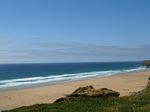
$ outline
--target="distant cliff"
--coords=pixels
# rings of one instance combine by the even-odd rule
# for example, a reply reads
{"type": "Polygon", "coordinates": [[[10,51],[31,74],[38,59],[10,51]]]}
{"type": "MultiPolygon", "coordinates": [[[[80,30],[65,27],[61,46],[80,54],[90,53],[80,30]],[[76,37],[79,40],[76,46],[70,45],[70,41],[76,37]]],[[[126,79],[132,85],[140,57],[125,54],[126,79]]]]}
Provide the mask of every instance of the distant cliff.
{"type": "Polygon", "coordinates": [[[150,60],[146,60],[148,61],[144,61],[142,64],[142,66],[145,66],[146,68],[150,68],[150,60]]]}

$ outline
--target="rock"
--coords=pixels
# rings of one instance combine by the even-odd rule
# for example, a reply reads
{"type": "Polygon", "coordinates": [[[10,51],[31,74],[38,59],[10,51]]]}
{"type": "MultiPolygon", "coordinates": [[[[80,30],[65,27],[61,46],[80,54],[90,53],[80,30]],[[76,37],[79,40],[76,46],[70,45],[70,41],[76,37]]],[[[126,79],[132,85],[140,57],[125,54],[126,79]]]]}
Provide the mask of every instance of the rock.
{"type": "Polygon", "coordinates": [[[97,89],[98,90],[95,89],[91,86],[87,86],[85,87],[81,87],[74,91],[72,94],[68,95],[68,97],[77,97],[81,96],[84,97],[82,96],[87,97],[119,97],[120,94],[117,92],[110,89],[105,88],[97,89]]]}
{"type": "Polygon", "coordinates": [[[53,102],[55,103],[65,101],[69,101],[70,100],[69,97],[62,97],[53,102]]]}
{"type": "Polygon", "coordinates": [[[81,87],[80,87],[73,92],[72,94],[68,95],[68,97],[72,97],[83,96],[87,96],[88,92],[95,90],[93,87],[94,86],[89,85],[91,86],[81,87]]]}
{"type": "Polygon", "coordinates": [[[150,60],[146,60],[148,61],[144,61],[142,64],[142,66],[145,66],[146,68],[150,68],[150,60]]]}
{"type": "Polygon", "coordinates": [[[120,95],[120,93],[112,90],[110,89],[104,88],[100,88],[102,89],[95,90],[95,94],[93,94],[93,96],[96,95],[94,96],[101,97],[119,97],[120,95]]]}
{"type": "Polygon", "coordinates": [[[72,94],[68,95],[65,97],[60,98],[55,101],[55,103],[63,101],[68,101],[72,98],[81,97],[119,97],[120,93],[112,90],[110,89],[105,88],[97,89],[93,88],[93,86],[89,85],[91,86],[81,87],[80,87],[73,92],[72,94]]]}

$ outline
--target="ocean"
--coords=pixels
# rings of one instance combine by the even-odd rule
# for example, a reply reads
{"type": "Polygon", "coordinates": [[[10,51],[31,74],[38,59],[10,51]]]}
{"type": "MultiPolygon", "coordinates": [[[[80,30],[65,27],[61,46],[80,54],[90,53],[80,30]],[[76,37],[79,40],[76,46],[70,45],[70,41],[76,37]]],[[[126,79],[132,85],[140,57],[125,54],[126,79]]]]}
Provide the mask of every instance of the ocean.
{"type": "Polygon", "coordinates": [[[0,90],[7,89],[17,88],[35,86],[33,85],[52,84],[59,84],[57,83],[72,81],[79,80],[87,78],[96,77],[104,77],[122,73],[136,71],[142,70],[145,69],[141,67],[141,63],[143,62],[105,62],[101,63],[59,63],[39,64],[0,64],[0,90]]]}

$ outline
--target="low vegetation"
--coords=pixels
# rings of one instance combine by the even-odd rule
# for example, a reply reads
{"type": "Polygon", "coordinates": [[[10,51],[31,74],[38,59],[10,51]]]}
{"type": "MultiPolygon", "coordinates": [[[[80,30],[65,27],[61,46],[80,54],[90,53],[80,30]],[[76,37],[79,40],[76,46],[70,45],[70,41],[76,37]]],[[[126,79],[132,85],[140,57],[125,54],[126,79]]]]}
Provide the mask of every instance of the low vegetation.
{"type": "MultiPolygon", "coordinates": [[[[143,90],[137,93],[132,94],[131,96],[121,97],[87,97],[82,96],[74,97],[69,97],[69,99],[67,95],[67,99],[63,100],[56,101],[55,103],[49,104],[38,104],[31,106],[22,107],[15,109],[7,111],[2,111],[5,112],[150,112],[150,79],[147,86],[144,90],[143,90]]],[[[92,86],[91,88],[93,88],[92,86]]],[[[104,90],[106,90],[105,88],[104,90]]],[[[75,95],[75,92],[74,93],[75,95]]]]}

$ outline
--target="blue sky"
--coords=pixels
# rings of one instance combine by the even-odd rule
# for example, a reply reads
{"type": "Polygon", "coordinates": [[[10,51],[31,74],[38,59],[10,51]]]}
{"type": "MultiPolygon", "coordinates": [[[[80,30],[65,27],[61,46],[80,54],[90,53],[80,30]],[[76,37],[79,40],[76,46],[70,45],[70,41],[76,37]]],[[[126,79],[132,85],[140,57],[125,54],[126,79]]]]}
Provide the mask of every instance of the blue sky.
{"type": "Polygon", "coordinates": [[[66,62],[86,62],[119,61],[132,61],[150,59],[150,0],[23,0],[0,0],[0,63],[23,63],[66,62]]]}

